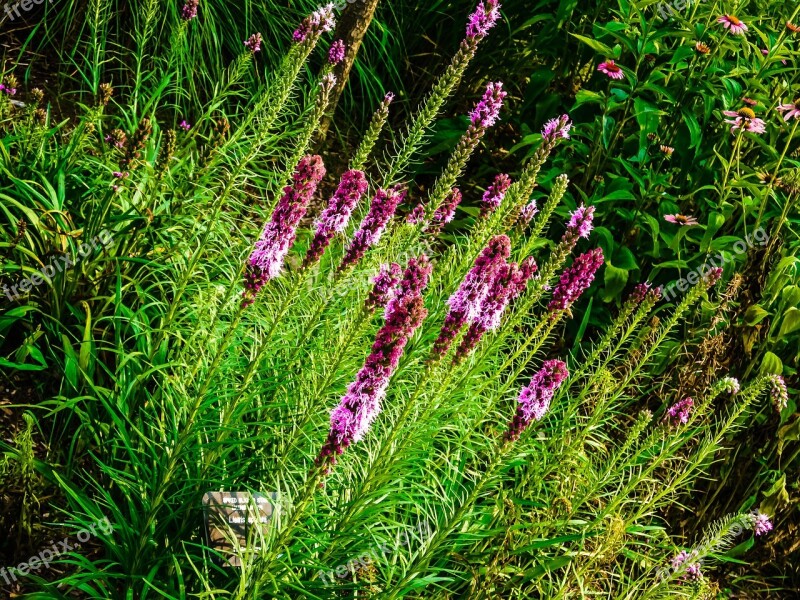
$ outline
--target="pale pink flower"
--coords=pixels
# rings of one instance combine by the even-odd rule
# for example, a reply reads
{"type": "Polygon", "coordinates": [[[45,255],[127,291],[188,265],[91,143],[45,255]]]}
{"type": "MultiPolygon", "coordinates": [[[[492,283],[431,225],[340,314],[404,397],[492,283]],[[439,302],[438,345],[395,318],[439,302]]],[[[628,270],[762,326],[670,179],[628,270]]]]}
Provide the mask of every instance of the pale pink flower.
{"type": "Polygon", "coordinates": [[[671,223],[683,226],[691,226],[698,225],[697,219],[693,217],[679,214],[671,214],[667,215],[664,215],[664,220],[671,223]]]}
{"type": "Polygon", "coordinates": [[[718,18],[717,22],[722,24],[726,28],[730,30],[731,34],[736,35],[743,35],[748,29],[747,25],[734,15],[726,14],[718,18]]]}
{"type": "Polygon", "coordinates": [[[794,103],[781,104],[775,109],[782,113],[784,120],[788,122],[789,120],[794,119],[800,118],[800,100],[796,100],[794,103]]]}
{"type": "Polygon", "coordinates": [[[764,121],[756,116],[752,109],[744,107],[736,111],[723,111],[724,115],[731,118],[725,120],[726,123],[731,124],[731,132],[735,132],[735,130],[739,129],[760,135],[766,131],[766,125],[764,121]]]}

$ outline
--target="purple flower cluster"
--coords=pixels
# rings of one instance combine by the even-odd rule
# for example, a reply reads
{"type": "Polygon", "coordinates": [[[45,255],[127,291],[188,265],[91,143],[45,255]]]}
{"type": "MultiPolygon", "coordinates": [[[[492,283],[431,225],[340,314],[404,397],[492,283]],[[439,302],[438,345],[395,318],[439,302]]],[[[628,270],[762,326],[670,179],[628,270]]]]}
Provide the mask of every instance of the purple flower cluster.
{"type": "Polygon", "coordinates": [[[628,298],[626,302],[637,306],[643,302],[647,298],[648,294],[656,294],[660,297],[660,288],[653,288],[651,283],[646,281],[635,286],[628,298]]]}
{"type": "Polygon", "coordinates": [[[15,95],[17,91],[16,87],[12,87],[9,85],[4,84],[6,83],[0,83],[0,92],[4,93],[7,95],[11,96],[15,95]]]}
{"type": "Polygon", "coordinates": [[[408,214],[406,217],[406,222],[409,224],[417,224],[423,221],[425,215],[425,211],[423,203],[418,203],[408,214]]]}
{"type": "Polygon", "coordinates": [[[498,174],[491,185],[487,189],[484,194],[481,201],[481,209],[480,216],[484,218],[496,210],[501,204],[512,182],[511,178],[506,174],[498,174]]]}
{"type": "Polygon", "coordinates": [[[253,302],[257,293],[265,283],[279,274],[286,256],[295,238],[297,225],[305,214],[309,203],[319,183],[325,175],[325,169],[321,157],[307,155],[300,160],[294,171],[292,184],[286,186],[269,222],[265,226],[249,258],[245,278],[245,288],[243,305],[247,306],[253,302]]]}
{"type": "Polygon", "coordinates": [[[569,132],[572,126],[569,116],[564,114],[547,122],[541,132],[544,142],[548,144],[553,144],[560,139],[570,139],[569,132]]]}
{"type": "Polygon", "coordinates": [[[432,350],[432,358],[440,358],[446,354],[455,338],[466,323],[477,319],[480,314],[482,304],[487,295],[498,272],[506,265],[506,261],[510,254],[510,240],[505,234],[492,238],[476,259],[472,268],[467,274],[457,290],[448,300],[449,310],[441,330],[432,350]]]}
{"type": "Polygon", "coordinates": [[[199,0],[186,0],[181,12],[181,17],[184,21],[188,21],[196,18],[198,9],[199,0]]]}
{"type": "Polygon", "coordinates": [[[397,263],[393,263],[381,265],[379,272],[372,280],[373,286],[367,299],[365,305],[367,309],[372,312],[376,310],[385,308],[394,295],[395,289],[401,278],[403,272],[401,266],[397,263]]]}
{"type": "Polygon", "coordinates": [[[552,299],[547,308],[553,315],[557,311],[567,310],[591,284],[597,271],[602,265],[604,260],[602,248],[596,248],[578,256],[574,261],[572,265],[563,272],[554,290],[552,299]]]}
{"type": "Polygon", "coordinates": [[[435,211],[431,222],[426,229],[426,232],[435,235],[439,233],[445,224],[451,222],[454,217],[456,209],[462,200],[462,194],[459,188],[454,187],[439,207],[435,211]]]}
{"type": "Polygon", "coordinates": [[[533,420],[540,420],[545,415],[556,392],[569,374],[565,363],[561,360],[553,359],[544,362],[541,369],[533,376],[528,386],[524,387],[519,394],[517,411],[510,423],[505,435],[506,441],[512,441],[517,439],[533,420]]]}
{"type": "Polygon", "coordinates": [[[252,53],[255,54],[261,50],[261,44],[263,40],[260,33],[254,33],[246,40],[244,42],[245,47],[252,53]]]}
{"type": "Polygon", "coordinates": [[[571,216],[564,238],[588,238],[593,228],[592,222],[595,210],[594,206],[585,207],[583,204],[571,214],[571,216]]]}
{"type": "Polygon", "coordinates": [[[687,397],[672,405],[667,411],[665,417],[672,425],[687,424],[694,404],[692,397],[687,397]]]}
{"type": "Polygon", "coordinates": [[[519,217],[520,221],[523,226],[527,226],[532,220],[535,215],[539,212],[537,206],[536,199],[532,200],[521,209],[519,217]]]}
{"type": "Polygon", "coordinates": [[[332,43],[328,53],[328,63],[333,66],[338,64],[344,60],[345,54],[345,45],[343,40],[339,39],[332,43]]]}
{"type": "Polygon", "coordinates": [[[497,0],[481,0],[477,6],[475,11],[470,15],[466,31],[467,37],[471,39],[485,37],[489,31],[496,23],[500,16],[499,11],[500,5],[497,0]]]}
{"type": "Polygon", "coordinates": [[[342,175],[339,185],[326,207],[315,222],[316,231],[304,261],[304,267],[308,267],[319,259],[336,233],[341,233],[345,229],[355,207],[368,188],[367,178],[362,170],[349,170],[342,175]]]}
{"type": "Polygon", "coordinates": [[[324,465],[327,472],[336,462],[336,457],[342,454],[348,446],[362,439],[379,413],[391,377],[397,366],[406,344],[427,315],[422,295],[432,269],[425,255],[410,260],[394,295],[387,305],[384,324],[378,332],[370,354],[361,369],[336,408],[331,413],[329,434],[316,460],[318,465],[324,465]]]}
{"type": "Polygon", "coordinates": [[[765,534],[772,530],[773,530],[773,525],[768,515],[758,512],[752,517],[753,521],[754,536],[760,536],[765,534]]]}
{"type": "Polygon", "coordinates": [[[329,4],[313,12],[313,13],[303,20],[299,27],[293,32],[293,40],[297,43],[304,43],[309,37],[314,38],[324,32],[331,31],[335,25],[335,19],[333,13],[333,4],[329,4]]]}
{"type": "Polygon", "coordinates": [[[698,555],[696,550],[694,550],[690,553],[682,551],[672,559],[671,564],[672,568],[677,571],[679,569],[688,561],[690,561],[688,565],[686,566],[683,578],[689,580],[696,580],[702,577],[700,562],[696,559],[698,555]]]}
{"type": "Polygon", "coordinates": [[[405,192],[399,185],[388,190],[378,189],[372,201],[370,208],[353,237],[346,251],[339,270],[343,270],[356,263],[364,254],[366,250],[377,243],[389,221],[394,214],[397,207],[405,196],[405,192]]]}
{"type": "Polygon", "coordinates": [[[771,386],[771,396],[776,405],[778,412],[784,410],[788,405],[788,390],[784,380],[780,375],[770,375],[768,376],[771,386]]]}
{"type": "Polygon", "coordinates": [[[188,132],[191,128],[191,124],[190,124],[184,119],[179,123],[179,127],[183,130],[188,132]]]}
{"type": "Polygon", "coordinates": [[[494,83],[489,83],[485,92],[482,98],[470,114],[470,119],[473,126],[477,128],[485,129],[494,125],[498,117],[500,109],[502,108],[503,100],[508,93],[502,90],[502,82],[496,82],[494,83]]]}

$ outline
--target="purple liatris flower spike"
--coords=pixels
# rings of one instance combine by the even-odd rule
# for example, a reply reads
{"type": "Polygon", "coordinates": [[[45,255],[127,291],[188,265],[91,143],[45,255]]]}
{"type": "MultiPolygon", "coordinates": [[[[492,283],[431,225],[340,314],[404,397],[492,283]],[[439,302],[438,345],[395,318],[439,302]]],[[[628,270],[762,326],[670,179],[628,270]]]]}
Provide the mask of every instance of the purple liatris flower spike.
{"type": "Polygon", "coordinates": [[[476,106],[470,114],[470,119],[473,126],[480,128],[487,128],[493,126],[497,119],[505,97],[508,94],[502,90],[502,82],[489,83],[482,99],[476,106]]]}
{"type": "Polygon", "coordinates": [[[181,17],[184,21],[188,21],[196,18],[198,9],[199,0],[186,0],[181,12],[181,17]]]}
{"type": "Polygon", "coordinates": [[[260,33],[254,33],[246,40],[244,42],[245,47],[252,53],[254,54],[260,51],[261,47],[262,37],[260,33]]]}
{"type": "Polygon", "coordinates": [[[522,208],[520,212],[519,217],[520,222],[523,226],[527,226],[532,220],[535,215],[539,212],[537,205],[536,200],[532,200],[522,208]]]}
{"type": "Polygon", "coordinates": [[[696,580],[702,578],[700,563],[697,559],[698,555],[697,551],[695,549],[690,553],[682,551],[672,559],[671,564],[672,569],[676,571],[684,567],[685,571],[681,578],[687,580],[696,580]]]}
{"type": "Polygon", "coordinates": [[[529,280],[537,270],[537,266],[533,257],[528,257],[518,266],[514,263],[501,265],[496,274],[480,307],[479,315],[473,320],[462,341],[453,359],[456,364],[472,352],[486,331],[493,330],[499,326],[506,307],[524,291],[529,280]]]}
{"type": "Polygon", "coordinates": [[[569,132],[572,125],[568,115],[564,114],[557,118],[552,119],[546,123],[541,133],[545,143],[552,144],[561,139],[569,139],[569,132]]]}
{"type": "Polygon", "coordinates": [[[372,279],[373,287],[365,303],[367,310],[372,311],[385,308],[394,295],[395,289],[401,278],[403,272],[400,264],[394,263],[381,265],[379,273],[372,279]]]}
{"type": "Polygon", "coordinates": [[[687,423],[694,404],[692,397],[686,397],[673,405],[666,411],[665,419],[674,425],[687,423]]]}
{"type": "Polygon", "coordinates": [[[344,231],[355,207],[367,190],[368,186],[365,174],[359,170],[349,170],[343,174],[337,189],[315,223],[316,231],[304,261],[304,267],[310,266],[320,258],[334,236],[344,231]]]}
{"type": "Polygon", "coordinates": [[[591,284],[597,271],[603,263],[603,253],[601,248],[597,248],[578,256],[570,267],[563,272],[553,292],[553,297],[547,308],[551,312],[567,310],[591,284]]]}
{"type": "Polygon", "coordinates": [[[570,237],[580,238],[578,237],[588,238],[593,227],[592,223],[595,210],[594,206],[585,207],[583,204],[571,214],[570,222],[568,222],[567,231],[565,237],[570,237]]]}
{"type": "Polygon", "coordinates": [[[459,189],[454,187],[439,207],[435,211],[431,222],[426,229],[426,232],[435,235],[439,233],[445,224],[450,222],[453,218],[457,207],[460,203],[462,199],[462,195],[459,189]]]}
{"type": "Polygon", "coordinates": [[[768,515],[757,511],[752,517],[754,534],[756,536],[764,535],[773,529],[773,525],[768,515]]]}
{"type": "Polygon", "coordinates": [[[305,214],[309,203],[319,183],[326,173],[321,157],[315,155],[303,157],[296,167],[292,177],[292,183],[284,188],[283,193],[269,221],[265,226],[249,258],[245,278],[245,289],[243,303],[246,307],[253,302],[257,293],[265,283],[279,274],[286,256],[295,238],[297,225],[305,214]]]}
{"type": "Polygon", "coordinates": [[[768,376],[771,387],[771,396],[776,405],[778,412],[784,410],[788,405],[788,390],[784,380],[781,376],[772,374],[768,376]]]}
{"type": "Polygon", "coordinates": [[[424,219],[425,213],[424,205],[421,203],[419,203],[410,211],[406,217],[406,222],[409,224],[416,224],[420,223],[424,219]]]}
{"type": "Polygon", "coordinates": [[[644,283],[637,284],[629,296],[627,302],[634,305],[638,305],[642,303],[650,292],[652,288],[652,284],[649,282],[642,282],[644,283]]]}
{"type": "Polygon", "coordinates": [[[405,196],[405,192],[398,185],[388,190],[378,189],[372,201],[368,213],[364,218],[349,245],[339,268],[340,272],[359,261],[368,248],[375,245],[379,240],[385,228],[398,206],[405,196]]]}
{"type": "Polygon", "coordinates": [[[336,65],[340,63],[344,59],[345,55],[345,45],[343,40],[339,39],[334,42],[331,46],[328,53],[328,63],[331,65],[336,65]]]}
{"type": "Polygon", "coordinates": [[[556,392],[569,374],[565,363],[561,360],[553,359],[544,362],[541,368],[532,378],[529,384],[520,391],[517,410],[505,434],[505,440],[512,441],[517,439],[533,420],[539,420],[544,417],[556,392]]]}
{"type": "Polygon", "coordinates": [[[449,310],[441,330],[432,350],[431,360],[439,359],[446,354],[455,338],[466,323],[477,318],[483,301],[487,295],[496,275],[506,264],[506,260],[510,254],[510,239],[506,236],[502,235],[492,238],[476,260],[473,267],[467,274],[457,290],[448,300],[449,310]]]}
{"type": "Polygon", "coordinates": [[[362,439],[381,410],[381,403],[389,384],[390,379],[409,340],[426,316],[422,293],[427,284],[431,269],[428,259],[424,255],[417,259],[411,259],[394,296],[387,306],[384,325],[378,332],[370,354],[339,404],[331,413],[329,434],[316,460],[318,465],[323,465],[327,472],[336,461],[336,456],[341,454],[349,445],[362,439]]]}
{"type": "Polygon", "coordinates": [[[492,184],[488,187],[483,196],[481,202],[481,217],[486,217],[497,209],[501,204],[512,182],[510,177],[505,174],[498,174],[495,178],[492,184]]]}
{"type": "Polygon", "coordinates": [[[499,11],[500,5],[497,0],[481,0],[477,6],[475,11],[470,15],[467,27],[466,34],[468,38],[481,38],[486,36],[491,28],[493,27],[500,16],[499,11]]]}
{"type": "Polygon", "coordinates": [[[315,11],[310,15],[304,19],[300,26],[293,32],[293,40],[297,43],[303,43],[309,38],[313,39],[325,32],[331,31],[335,25],[335,19],[333,14],[334,4],[329,4],[315,11]]]}

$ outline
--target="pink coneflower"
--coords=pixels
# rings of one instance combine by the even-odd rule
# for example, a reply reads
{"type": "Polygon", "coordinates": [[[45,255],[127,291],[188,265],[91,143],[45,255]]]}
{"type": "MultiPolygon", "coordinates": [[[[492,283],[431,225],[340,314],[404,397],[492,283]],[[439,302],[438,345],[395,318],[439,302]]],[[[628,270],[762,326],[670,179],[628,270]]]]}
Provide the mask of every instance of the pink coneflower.
{"type": "Polygon", "coordinates": [[[265,283],[279,275],[286,256],[295,238],[297,225],[305,214],[309,203],[319,183],[325,175],[325,169],[321,157],[315,155],[302,158],[294,170],[292,183],[284,188],[283,193],[269,221],[265,226],[249,258],[245,278],[244,307],[252,304],[258,292],[265,283]]]}
{"type": "Polygon", "coordinates": [[[800,118],[800,100],[796,100],[794,103],[781,104],[775,109],[782,113],[784,120],[788,122],[789,120],[794,119],[800,118]]]}
{"type": "Polygon", "coordinates": [[[307,40],[315,41],[318,36],[325,32],[333,30],[335,23],[335,18],[333,13],[334,5],[331,3],[315,11],[303,20],[299,27],[293,32],[293,40],[297,43],[303,43],[307,40]]]}
{"type": "Polygon", "coordinates": [[[472,352],[486,331],[495,330],[500,324],[502,316],[508,305],[525,291],[528,281],[536,272],[538,267],[533,257],[528,257],[518,267],[516,263],[506,264],[501,264],[480,306],[480,313],[472,322],[455,354],[454,363],[457,364],[472,352]]]}
{"type": "Polygon", "coordinates": [[[674,148],[670,146],[661,144],[659,148],[661,152],[665,155],[666,158],[671,158],[674,152],[674,148]]]}
{"type": "Polygon", "coordinates": [[[673,405],[666,411],[665,419],[674,425],[687,423],[694,404],[692,397],[686,397],[673,405]]]}
{"type": "Polygon", "coordinates": [[[486,190],[481,201],[481,210],[480,215],[483,219],[496,210],[501,204],[512,182],[511,178],[505,174],[498,174],[495,178],[492,184],[486,190]]]}
{"type": "Polygon", "coordinates": [[[672,559],[671,564],[673,570],[679,570],[686,563],[685,571],[681,578],[688,580],[696,580],[702,578],[701,567],[697,551],[695,549],[690,553],[682,551],[672,559]]]}
{"type": "Polygon", "coordinates": [[[755,536],[760,536],[765,534],[772,530],[773,530],[773,525],[768,515],[757,511],[753,518],[753,528],[755,536]]]}
{"type": "Polygon", "coordinates": [[[445,224],[451,222],[454,217],[456,209],[462,199],[462,194],[458,188],[452,188],[450,193],[436,210],[429,225],[424,230],[431,235],[437,235],[441,230],[445,224]]]}
{"type": "Polygon", "coordinates": [[[794,24],[790,21],[786,21],[786,26],[789,31],[793,33],[797,33],[800,32],[800,27],[794,24]]]}
{"type": "Polygon", "coordinates": [[[732,125],[731,132],[739,129],[757,134],[763,134],[766,130],[766,125],[764,121],[756,116],[752,109],[748,107],[743,107],[736,111],[723,111],[724,116],[731,117],[724,122],[732,125]]]}
{"type": "Polygon", "coordinates": [[[345,55],[345,45],[343,40],[340,39],[333,42],[329,50],[328,55],[328,63],[331,65],[337,65],[344,59],[345,55]]]}
{"type": "Polygon", "coordinates": [[[551,301],[546,309],[554,316],[559,311],[567,310],[582,294],[592,283],[597,272],[604,262],[602,248],[597,248],[576,257],[572,265],[563,272],[553,292],[551,301]]]}
{"type": "Polygon", "coordinates": [[[555,359],[544,362],[541,369],[533,376],[529,384],[520,391],[517,410],[504,436],[507,441],[516,440],[532,421],[543,419],[557,390],[569,375],[566,365],[563,361],[555,359]]]}
{"type": "Polygon", "coordinates": [[[423,256],[417,259],[411,259],[393,297],[386,306],[385,323],[378,332],[370,354],[338,405],[331,413],[329,434],[316,460],[317,465],[324,466],[326,473],[348,446],[362,439],[380,412],[382,400],[407,343],[426,317],[422,293],[427,284],[431,269],[427,257],[423,256]]]}
{"type": "Polygon", "coordinates": [[[710,53],[710,47],[705,43],[701,41],[697,41],[695,45],[695,50],[699,53],[704,55],[710,53]]]}
{"type": "Polygon", "coordinates": [[[378,189],[373,199],[368,212],[360,224],[359,229],[355,232],[346,252],[339,269],[341,271],[356,263],[363,256],[367,249],[377,244],[390,219],[394,214],[397,207],[404,198],[406,193],[399,185],[388,190],[378,189]]]}
{"type": "Polygon", "coordinates": [[[726,28],[730,30],[731,34],[736,35],[743,35],[748,29],[747,25],[734,15],[727,14],[718,18],[717,22],[722,24],[726,28]]]}
{"type": "Polygon", "coordinates": [[[620,80],[624,78],[624,73],[622,69],[616,64],[614,60],[609,59],[603,62],[598,65],[597,70],[605,74],[609,77],[616,80],[620,80]]]}
{"type": "Polygon", "coordinates": [[[366,176],[361,170],[349,170],[342,175],[339,185],[326,207],[315,222],[316,231],[304,260],[304,267],[308,267],[319,259],[335,235],[344,231],[348,223],[353,210],[368,188],[366,176]]]}
{"type": "Polygon", "coordinates": [[[542,136],[546,142],[553,142],[559,139],[570,139],[569,132],[571,130],[572,124],[568,115],[564,114],[557,118],[552,119],[547,122],[541,132],[542,136]]]}
{"type": "Polygon", "coordinates": [[[485,37],[500,17],[499,9],[500,5],[497,0],[482,0],[477,6],[475,11],[470,15],[466,31],[467,38],[473,39],[485,37]]]}
{"type": "Polygon", "coordinates": [[[194,19],[197,15],[199,0],[186,0],[181,12],[181,17],[184,21],[188,21],[194,19]]]}
{"type": "Polygon", "coordinates": [[[510,239],[503,234],[492,238],[476,259],[474,265],[467,274],[457,290],[448,300],[449,311],[432,351],[432,357],[438,358],[444,356],[461,329],[466,322],[476,320],[480,313],[481,307],[499,270],[503,268],[510,253],[510,239]]]}
{"type": "Polygon", "coordinates": [[[260,51],[261,47],[262,37],[260,33],[254,33],[246,40],[244,42],[245,47],[252,53],[254,54],[260,51]]]}
{"type": "Polygon", "coordinates": [[[385,308],[394,295],[395,289],[401,278],[403,271],[399,264],[394,262],[389,264],[382,264],[378,273],[372,280],[373,286],[365,303],[366,309],[372,311],[385,308]]]}
{"type": "Polygon", "coordinates": [[[691,226],[698,225],[698,222],[696,218],[692,216],[688,216],[680,214],[668,214],[663,217],[665,221],[682,226],[691,226]]]}
{"type": "Polygon", "coordinates": [[[470,114],[471,124],[478,128],[488,128],[494,125],[496,121],[504,99],[507,94],[502,88],[502,82],[494,82],[488,84],[482,99],[476,106],[470,114]]]}
{"type": "Polygon", "coordinates": [[[191,124],[189,124],[185,119],[180,122],[179,127],[183,130],[188,132],[191,128],[191,124]]]}

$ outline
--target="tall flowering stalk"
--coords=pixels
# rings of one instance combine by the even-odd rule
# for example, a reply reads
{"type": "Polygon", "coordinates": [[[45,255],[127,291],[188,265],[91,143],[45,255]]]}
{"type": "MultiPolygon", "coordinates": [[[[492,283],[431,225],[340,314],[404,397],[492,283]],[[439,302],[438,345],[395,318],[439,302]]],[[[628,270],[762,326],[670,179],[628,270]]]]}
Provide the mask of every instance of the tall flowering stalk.
{"type": "Polygon", "coordinates": [[[304,267],[308,267],[318,261],[334,236],[338,233],[343,232],[355,207],[368,188],[367,178],[362,170],[348,170],[342,176],[338,188],[315,223],[316,231],[304,261],[304,267]]]}
{"type": "Polygon", "coordinates": [[[576,257],[572,265],[563,272],[558,283],[553,292],[552,299],[547,308],[553,319],[558,313],[568,310],[571,306],[591,284],[597,271],[602,265],[604,261],[603,253],[601,248],[597,248],[576,257]]]}
{"type": "Polygon", "coordinates": [[[367,250],[378,242],[390,219],[405,196],[405,191],[398,185],[388,190],[378,189],[373,199],[368,213],[362,221],[358,229],[354,234],[339,268],[341,272],[358,262],[367,250]]]}
{"type": "Polygon", "coordinates": [[[538,269],[533,257],[528,257],[519,265],[513,263],[502,265],[496,274],[494,280],[481,304],[478,316],[473,319],[454,357],[454,362],[457,363],[464,359],[475,348],[482,337],[488,331],[496,329],[500,324],[502,316],[507,306],[524,292],[528,282],[538,269]]]}
{"type": "Polygon", "coordinates": [[[446,354],[455,338],[469,319],[473,320],[478,317],[483,301],[489,293],[492,285],[499,271],[503,269],[510,254],[510,241],[507,236],[501,235],[492,239],[476,259],[473,267],[467,274],[457,290],[448,300],[449,310],[441,330],[432,350],[431,360],[442,358],[446,354]]]}
{"type": "Polygon", "coordinates": [[[511,178],[506,174],[498,174],[495,178],[492,184],[488,187],[483,196],[481,202],[481,208],[480,217],[485,218],[499,208],[512,182],[511,178]]]}
{"type": "Polygon", "coordinates": [[[305,214],[309,203],[319,183],[325,175],[325,169],[321,157],[315,155],[305,157],[299,161],[292,177],[292,184],[286,186],[269,222],[265,226],[249,258],[245,274],[245,288],[243,302],[244,306],[252,304],[258,292],[267,281],[278,276],[288,252],[295,239],[297,225],[305,214]]]}
{"type": "MultiPolygon", "coordinates": [[[[431,92],[418,112],[410,123],[407,133],[399,144],[399,151],[389,166],[384,179],[385,186],[395,183],[400,175],[405,171],[411,159],[418,151],[428,130],[441,109],[444,103],[461,80],[468,65],[476,53],[478,45],[486,36],[500,17],[498,0],[480,0],[475,11],[469,18],[465,38],[461,43],[459,49],[446,69],[433,86],[431,92]]],[[[444,188],[450,189],[453,183],[444,188]]]]}
{"type": "Polygon", "coordinates": [[[471,155],[488,129],[496,123],[504,99],[507,94],[502,88],[502,83],[489,83],[483,96],[470,114],[470,124],[465,134],[461,137],[444,170],[435,183],[429,197],[429,210],[439,211],[447,201],[454,184],[462,173],[471,155]]]}
{"type": "Polygon", "coordinates": [[[393,298],[396,291],[396,287],[400,281],[403,271],[399,263],[393,263],[381,265],[379,272],[372,280],[373,286],[365,303],[366,310],[373,312],[376,310],[385,308],[389,301],[393,298]]]}
{"type": "Polygon", "coordinates": [[[350,163],[350,169],[363,169],[379,137],[388,117],[390,105],[394,98],[394,93],[388,92],[371,119],[369,126],[350,163]]]}
{"type": "Polygon", "coordinates": [[[427,258],[423,254],[420,258],[410,260],[394,295],[388,302],[385,312],[385,324],[378,332],[370,354],[339,404],[331,413],[329,434],[317,458],[317,464],[327,471],[348,446],[362,439],[381,410],[381,403],[407,343],[427,315],[422,296],[432,269],[427,258]]]}
{"type": "Polygon", "coordinates": [[[555,359],[544,362],[541,369],[533,376],[528,386],[524,387],[519,394],[517,411],[510,423],[505,435],[507,441],[517,440],[521,434],[529,425],[532,421],[542,419],[548,410],[555,393],[569,375],[566,364],[560,360],[555,359]]]}
{"type": "MultiPolygon", "coordinates": [[[[450,222],[454,217],[456,209],[462,200],[462,194],[459,188],[454,187],[439,207],[435,211],[433,216],[425,231],[432,235],[438,235],[441,231],[445,224],[450,222]]],[[[413,210],[416,211],[423,205],[419,205],[413,210]]],[[[412,211],[412,215],[415,213],[412,211]]]]}

